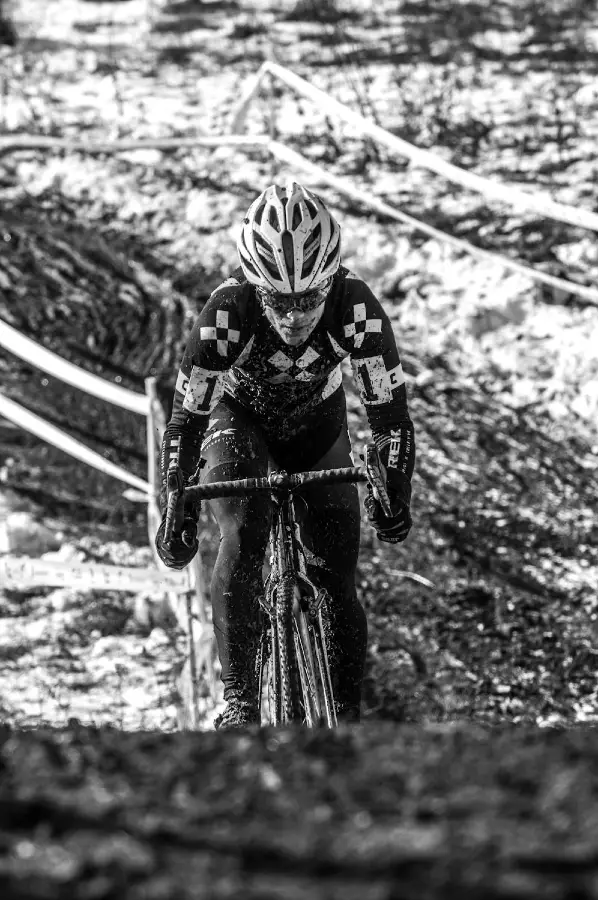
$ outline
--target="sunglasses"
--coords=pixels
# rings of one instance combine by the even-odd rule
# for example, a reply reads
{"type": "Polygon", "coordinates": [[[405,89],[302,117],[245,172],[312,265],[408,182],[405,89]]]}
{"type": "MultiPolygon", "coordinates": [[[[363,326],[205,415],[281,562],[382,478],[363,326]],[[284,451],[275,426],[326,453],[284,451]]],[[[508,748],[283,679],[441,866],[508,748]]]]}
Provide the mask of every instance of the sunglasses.
{"type": "Polygon", "coordinates": [[[283,315],[293,309],[297,309],[302,312],[311,312],[318,308],[325,300],[329,292],[332,279],[329,279],[318,288],[300,293],[290,293],[286,294],[267,290],[263,288],[257,288],[257,293],[262,304],[270,308],[276,314],[283,315]]]}

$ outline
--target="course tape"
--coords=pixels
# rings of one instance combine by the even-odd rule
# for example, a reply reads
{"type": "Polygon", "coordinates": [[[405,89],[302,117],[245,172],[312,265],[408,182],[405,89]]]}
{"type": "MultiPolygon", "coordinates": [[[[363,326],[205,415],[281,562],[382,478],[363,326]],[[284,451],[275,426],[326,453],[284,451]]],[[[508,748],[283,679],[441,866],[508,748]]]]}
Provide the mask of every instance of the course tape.
{"type": "Polygon", "coordinates": [[[148,494],[153,490],[149,483],[112,463],[56,427],[50,424],[0,393],[0,414],[11,421],[74,457],[111,476],[129,484],[148,494]]]}
{"type": "MultiPolygon", "coordinates": [[[[473,256],[491,261],[504,267],[521,273],[532,280],[545,284],[565,293],[580,297],[594,305],[598,305],[598,290],[547,274],[518,262],[472,245],[401,212],[352,186],[349,181],[331,174],[281,143],[262,136],[245,140],[240,137],[234,141],[219,136],[210,140],[209,147],[234,143],[240,147],[265,149],[281,160],[314,173],[318,179],[329,184],[338,190],[377,211],[473,256]]],[[[176,141],[146,141],[139,142],[117,142],[102,145],[82,144],[76,147],[93,154],[101,145],[101,152],[120,152],[124,149],[134,149],[141,146],[163,149],[166,143],[171,149],[176,141]]],[[[50,149],[65,148],[73,149],[75,145],[70,142],[51,138],[45,140],[30,138],[30,146],[50,149]]],[[[244,112],[257,89],[254,82],[251,91],[243,98],[244,112]]],[[[144,406],[144,411],[147,415],[147,402],[143,396],[130,392],[133,397],[138,397],[135,403],[144,406]]],[[[99,388],[92,393],[105,398],[105,387],[99,388]]],[[[239,126],[242,118],[238,110],[233,121],[239,126]]],[[[86,374],[91,380],[96,377],[75,368],[77,373],[86,374]]],[[[46,369],[54,374],[55,367],[46,369]]],[[[35,364],[36,360],[28,356],[29,360],[35,364]]],[[[101,378],[96,380],[106,385],[101,378]]],[[[193,140],[184,143],[195,144],[193,140]]],[[[81,379],[77,376],[79,387],[81,379]]],[[[125,391],[112,386],[116,390],[125,391]]]]}
{"type": "Polygon", "coordinates": [[[238,133],[243,130],[246,117],[250,106],[257,95],[261,86],[266,70],[263,64],[255,74],[245,81],[245,87],[236,103],[229,125],[231,136],[242,136],[238,133]]]}
{"type": "Polygon", "coordinates": [[[66,150],[70,152],[79,152],[91,155],[112,154],[118,152],[133,152],[146,149],[175,152],[180,149],[189,149],[197,147],[217,148],[221,146],[260,147],[267,143],[269,139],[267,136],[248,136],[231,134],[219,136],[199,136],[191,138],[153,138],[107,142],[90,142],[31,135],[0,136],[0,155],[21,151],[36,150],[66,150]]]}
{"type": "Polygon", "coordinates": [[[396,209],[355,187],[346,179],[329,173],[323,168],[279,142],[273,141],[267,146],[273,155],[295,168],[301,168],[311,173],[313,177],[330,185],[340,192],[354,199],[380,213],[451,245],[474,256],[488,260],[505,267],[519,272],[533,280],[583,298],[591,304],[598,305],[598,290],[555,277],[489,251],[484,250],[426,224],[396,209]]]}
{"type": "Polygon", "coordinates": [[[4,321],[0,320],[0,345],[4,346],[7,350],[48,373],[90,394],[126,409],[146,416],[149,411],[149,401],[147,396],[113,384],[70,363],[22,334],[4,321]]]}
{"type": "Polygon", "coordinates": [[[61,562],[25,557],[7,557],[0,557],[0,586],[12,589],[23,587],[50,586],[61,586],[76,590],[87,590],[96,589],[138,592],[165,592],[186,590],[190,589],[190,578],[188,572],[174,572],[165,570],[122,567],[100,564],[88,564],[75,561],[61,562]]]}
{"type": "Polygon", "coordinates": [[[598,214],[591,211],[556,202],[547,195],[539,192],[533,193],[471,173],[444,160],[431,152],[417,147],[383,129],[286,68],[270,61],[265,61],[257,75],[269,73],[282,81],[295,91],[307,97],[327,112],[345,120],[386,146],[411,160],[416,164],[435,172],[452,181],[502,203],[507,203],[516,208],[528,211],[576,226],[598,231],[598,214]]]}

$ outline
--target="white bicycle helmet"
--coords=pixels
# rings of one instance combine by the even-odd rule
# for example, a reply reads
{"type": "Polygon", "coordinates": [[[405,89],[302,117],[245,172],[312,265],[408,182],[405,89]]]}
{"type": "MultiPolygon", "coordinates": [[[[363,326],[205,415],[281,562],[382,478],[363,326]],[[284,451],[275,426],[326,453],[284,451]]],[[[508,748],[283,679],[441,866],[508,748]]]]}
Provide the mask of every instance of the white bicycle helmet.
{"type": "Polygon", "coordinates": [[[260,288],[285,294],[301,293],[318,287],[337,272],[340,262],[340,227],[319,197],[293,180],[288,180],[283,187],[273,185],[264,190],[251,205],[243,222],[237,245],[241,266],[248,281],[260,288]]]}

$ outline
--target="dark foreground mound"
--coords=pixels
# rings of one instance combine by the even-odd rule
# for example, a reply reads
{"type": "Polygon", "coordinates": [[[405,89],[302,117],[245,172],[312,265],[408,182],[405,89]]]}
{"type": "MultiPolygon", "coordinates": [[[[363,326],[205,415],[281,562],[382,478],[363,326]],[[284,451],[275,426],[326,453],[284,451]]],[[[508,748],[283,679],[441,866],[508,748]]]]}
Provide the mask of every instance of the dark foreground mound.
{"type": "Polygon", "coordinates": [[[0,739],[0,887],[2,898],[203,898],[351,898],[369,900],[455,896],[493,898],[589,898],[598,896],[598,738],[592,730],[477,729],[470,726],[433,728],[374,724],[333,733],[269,729],[237,734],[196,733],[182,734],[127,733],[76,727],[68,731],[5,732],[0,739]]]}

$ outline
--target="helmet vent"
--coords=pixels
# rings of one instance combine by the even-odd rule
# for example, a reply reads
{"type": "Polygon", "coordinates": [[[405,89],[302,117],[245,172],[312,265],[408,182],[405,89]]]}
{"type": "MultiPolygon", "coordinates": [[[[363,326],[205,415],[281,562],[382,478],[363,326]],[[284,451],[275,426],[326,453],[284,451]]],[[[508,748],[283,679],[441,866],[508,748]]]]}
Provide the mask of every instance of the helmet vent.
{"type": "Polygon", "coordinates": [[[243,264],[254,276],[259,277],[259,273],[249,258],[246,255],[243,259],[243,264]]]}
{"type": "Polygon", "coordinates": [[[270,248],[262,238],[256,235],[255,238],[256,247],[261,264],[268,272],[272,276],[276,279],[280,279],[280,274],[278,270],[277,264],[273,254],[270,248]]]}
{"type": "Polygon", "coordinates": [[[304,253],[301,276],[303,278],[307,276],[313,272],[314,260],[314,254],[317,254],[320,247],[321,235],[321,229],[318,224],[312,235],[310,242],[304,247],[304,253]]]}
{"type": "Polygon", "coordinates": [[[262,242],[255,241],[259,254],[259,258],[262,265],[274,279],[280,279],[280,273],[273,255],[268,248],[264,246],[262,242]]]}
{"type": "Polygon", "coordinates": [[[254,216],[254,222],[259,225],[261,225],[263,214],[265,207],[262,203],[256,210],[254,216]]]}
{"type": "Polygon", "coordinates": [[[335,256],[339,256],[339,247],[337,242],[326,258],[322,270],[326,270],[329,265],[331,264],[335,257],[335,256]]]}
{"type": "Polygon", "coordinates": [[[282,245],[287,272],[291,279],[294,277],[295,268],[294,247],[293,235],[288,231],[284,231],[282,235],[282,245]]]}
{"type": "Polygon", "coordinates": [[[301,224],[303,217],[299,205],[296,205],[293,212],[293,218],[292,225],[293,229],[298,228],[301,224]]]}
{"type": "Polygon", "coordinates": [[[264,239],[259,235],[255,235],[255,242],[260,258],[268,260],[272,262],[274,261],[274,256],[270,247],[264,239]]]}
{"type": "Polygon", "coordinates": [[[322,230],[320,225],[318,224],[313,231],[310,242],[306,248],[306,255],[312,253],[314,249],[318,247],[321,241],[322,236],[321,233],[322,230]]]}
{"type": "Polygon", "coordinates": [[[271,206],[269,211],[268,218],[269,223],[275,231],[280,232],[280,227],[279,220],[275,208],[271,206]]]}

